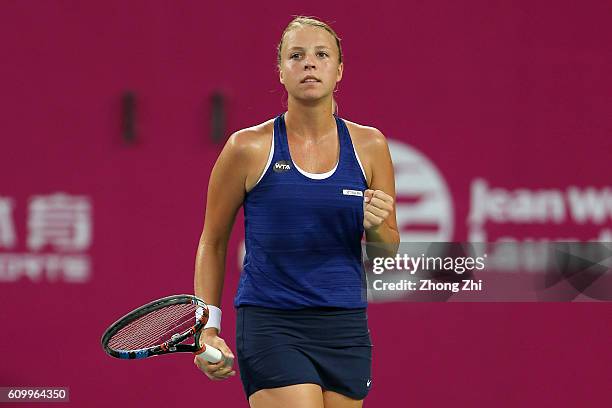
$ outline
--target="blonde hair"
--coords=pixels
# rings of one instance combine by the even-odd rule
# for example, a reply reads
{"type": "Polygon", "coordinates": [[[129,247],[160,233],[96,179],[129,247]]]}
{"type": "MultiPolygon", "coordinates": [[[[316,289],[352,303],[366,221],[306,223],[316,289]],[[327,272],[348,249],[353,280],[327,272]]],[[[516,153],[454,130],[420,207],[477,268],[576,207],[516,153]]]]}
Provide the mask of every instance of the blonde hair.
{"type": "Polygon", "coordinates": [[[314,17],[301,16],[297,16],[287,25],[282,34],[281,39],[277,47],[277,64],[280,65],[281,61],[281,55],[284,38],[287,33],[292,30],[306,26],[310,26],[320,28],[325,30],[333,36],[335,40],[338,50],[339,59],[339,63],[342,63],[343,59],[343,55],[342,50],[340,43],[340,39],[334,30],[326,23],[314,17]]]}

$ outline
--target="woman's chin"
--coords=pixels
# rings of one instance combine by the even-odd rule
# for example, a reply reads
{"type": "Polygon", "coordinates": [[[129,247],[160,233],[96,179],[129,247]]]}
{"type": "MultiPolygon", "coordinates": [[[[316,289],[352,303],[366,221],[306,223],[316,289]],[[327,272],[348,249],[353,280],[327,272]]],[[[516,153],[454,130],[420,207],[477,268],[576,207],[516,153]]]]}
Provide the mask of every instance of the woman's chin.
{"type": "Polygon", "coordinates": [[[329,93],[327,94],[320,92],[303,92],[296,95],[293,95],[294,98],[299,101],[303,103],[318,103],[327,99],[330,95],[329,93]]]}

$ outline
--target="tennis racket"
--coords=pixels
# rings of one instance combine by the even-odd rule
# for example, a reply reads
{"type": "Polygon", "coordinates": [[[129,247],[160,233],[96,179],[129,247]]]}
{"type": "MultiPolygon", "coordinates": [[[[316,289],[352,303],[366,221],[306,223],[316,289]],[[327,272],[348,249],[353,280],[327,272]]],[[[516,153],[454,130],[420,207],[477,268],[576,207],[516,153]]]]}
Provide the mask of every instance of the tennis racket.
{"type": "Polygon", "coordinates": [[[215,363],[225,360],[225,365],[230,367],[233,363],[233,359],[225,356],[216,348],[206,345],[199,347],[200,332],[208,320],[208,308],[203,300],[191,295],[173,295],[153,301],[134,310],[113,323],[104,333],[101,340],[102,346],[107,354],[113,357],[121,359],[140,359],[172,353],[190,352],[210,362],[215,363]],[[196,321],[196,310],[201,307],[203,312],[196,321]]]}

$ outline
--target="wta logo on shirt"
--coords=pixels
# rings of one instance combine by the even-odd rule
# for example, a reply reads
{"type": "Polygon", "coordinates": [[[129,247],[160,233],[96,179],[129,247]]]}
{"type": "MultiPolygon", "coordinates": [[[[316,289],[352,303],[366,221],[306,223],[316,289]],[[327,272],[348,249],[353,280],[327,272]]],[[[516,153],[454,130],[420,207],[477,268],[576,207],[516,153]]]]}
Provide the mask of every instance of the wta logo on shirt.
{"type": "Polygon", "coordinates": [[[273,167],[273,171],[277,173],[280,173],[288,171],[291,169],[290,162],[286,160],[282,160],[276,162],[273,167]]]}

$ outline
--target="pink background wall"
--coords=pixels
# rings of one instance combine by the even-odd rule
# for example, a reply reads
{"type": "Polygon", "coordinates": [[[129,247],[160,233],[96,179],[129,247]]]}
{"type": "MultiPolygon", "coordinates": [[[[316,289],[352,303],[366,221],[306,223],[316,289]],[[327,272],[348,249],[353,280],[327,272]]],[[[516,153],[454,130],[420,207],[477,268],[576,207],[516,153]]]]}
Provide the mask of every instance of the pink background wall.
{"type": "MultiPolygon", "coordinates": [[[[212,384],[192,366],[190,355],[129,362],[112,359],[103,354],[98,340],[106,326],[131,308],[163,295],[192,292],[193,260],[202,224],[208,175],[221,146],[209,142],[209,94],[219,89],[228,97],[228,131],[262,122],[282,111],[283,94],[275,70],[275,45],[291,14],[309,14],[331,21],[343,40],[346,68],[338,96],[341,117],[378,127],[389,138],[417,150],[443,179],[436,192],[446,189],[447,229],[440,239],[467,240],[471,230],[467,218],[476,205],[470,191],[476,178],[514,197],[520,189],[536,194],[544,190],[565,193],[572,186],[597,193],[604,216],[582,219],[569,209],[561,221],[485,219],[488,240],[506,236],[516,239],[605,238],[612,227],[611,157],[612,145],[612,26],[610,1],[445,1],[312,2],[307,6],[273,0],[269,2],[71,1],[5,1],[0,4],[0,196],[11,200],[16,241],[0,247],[2,257],[62,253],[51,245],[35,251],[28,247],[28,202],[35,196],[61,192],[90,199],[93,234],[90,245],[79,253],[91,259],[90,275],[81,284],[44,275],[11,277],[0,272],[1,349],[0,386],[70,386],[72,406],[105,407],[110,405],[160,407],[191,403],[225,402],[230,407],[247,406],[238,377],[212,384]],[[138,144],[126,147],[120,137],[120,94],[129,89],[137,93],[138,144]]],[[[374,303],[369,311],[374,347],[373,388],[366,407],[423,406],[608,406],[612,380],[610,343],[612,310],[607,303],[542,304],[452,304],[374,303]]],[[[242,215],[234,227],[224,299],[223,336],[234,349],[234,315],[231,305],[238,277],[237,247],[243,235],[242,215]]],[[[411,225],[439,232],[442,221],[413,213],[404,205],[403,236],[410,238],[411,225]]],[[[415,194],[409,176],[418,177],[418,168],[397,182],[403,203],[426,202],[428,182],[415,194]]]]}

